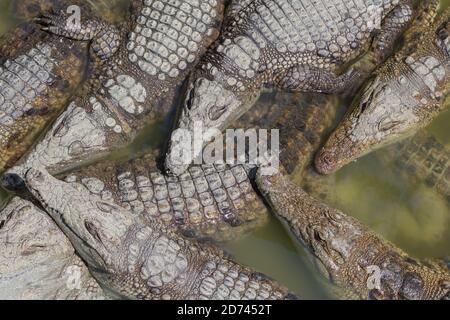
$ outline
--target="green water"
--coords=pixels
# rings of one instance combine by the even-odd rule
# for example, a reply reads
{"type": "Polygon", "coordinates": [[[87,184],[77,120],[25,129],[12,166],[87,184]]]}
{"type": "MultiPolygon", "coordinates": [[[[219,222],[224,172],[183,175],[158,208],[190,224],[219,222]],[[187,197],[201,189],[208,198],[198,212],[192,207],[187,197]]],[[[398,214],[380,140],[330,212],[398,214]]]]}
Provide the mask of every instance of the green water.
{"type": "MultiPolygon", "coordinates": [[[[413,185],[404,178],[394,175],[393,170],[378,160],[377,153],[385,152],[381,150],[347,166],[336,175],[336,202],[332,205],[357,218],[377,232],[413,256],[430,258],[450,255],[450,213],[446,201],[424,185],[413,185]]],[[[292,290],[307,299],[330,298],[320,280],[319,276],[310,266],[305,252],[296,246],[279,223],[273,217],[267,225],[236,241],[225,244],[226,249],[232,253],[237,261],[253,267],[285,284],[292,290]]],[[[114,158],[129,157],[146,149],[156,146],[168,133],[168,126],[162,124],[157,126],[152,126],[143,132],[132,146],[115,153],[114,158]]],[[[450,146],[450,130],[448,125],[450,118],[450,110],[442,114],[428,129],[443,144],[450,146]]],[[[15,23],[4,8],[6,4],[3,0],[0,6],[0,31],[5,30],[15,23]]],[[[0,191],[0,200],[7,196],[0,191]]],[[[450,5],[450,0],[444,0],[445,6],[450,5]]]]}

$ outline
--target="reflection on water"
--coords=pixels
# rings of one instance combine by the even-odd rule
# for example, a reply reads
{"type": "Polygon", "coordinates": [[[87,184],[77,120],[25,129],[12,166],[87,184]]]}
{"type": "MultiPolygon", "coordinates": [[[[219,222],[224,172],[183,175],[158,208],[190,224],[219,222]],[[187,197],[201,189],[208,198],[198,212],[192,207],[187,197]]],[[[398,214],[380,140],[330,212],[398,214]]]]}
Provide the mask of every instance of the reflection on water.
{"type": "MultiPolygon", "coordinates": [[[[450,214],[447,202],[424,185],[411,184],[406,178],[395,174],[393,168],[388,167],[376,156],[385,151],[381,150],[347,166],[336,175],[335,198],[335,206],[365,223],[377,232],[412,255],[419,257],[441,257],[450,254],[450,214]]],[[[235,256],[238,261],[254,267],[287,285],[295,292],[306,298],[330,298],[316,273],[309,265],[306,253],[300,248],[296,247],[278,221],[272,218],[266,226],[234,242],[225,244],[226,249],[235,256]]],[[[129,157],[148,148],[154,147],[164,140],[170,128],[167,124],[151,127],[141,134],[133,146],[115,153],[114,158],[129,157]]],[[[434,122],[428,129],[443,144],[450,145],[449,127],[450,111],[447,111],[434,122]]],[[[0,30],[4,30],[15,21],[5,14],[6,1],[0,3],[0,30]]],[[[0,200],[5,198],[5,194],[0,190],[0,200]]],[[[445,0],[445,5],[449,4],[450,0],[445,0]]]]}

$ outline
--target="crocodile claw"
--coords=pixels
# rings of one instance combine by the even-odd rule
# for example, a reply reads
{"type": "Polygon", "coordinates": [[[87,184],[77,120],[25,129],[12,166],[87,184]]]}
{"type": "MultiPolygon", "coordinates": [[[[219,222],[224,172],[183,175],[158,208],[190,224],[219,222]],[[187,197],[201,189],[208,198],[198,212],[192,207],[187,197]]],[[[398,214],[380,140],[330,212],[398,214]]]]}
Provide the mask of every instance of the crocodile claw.
{"type": "Polygon", "coordinates": [[[41,26],[41,30],[50,32],[59,35],[63,35],[64,29],[64,27],[66,23],[65,15],[63,11],[61,11],[61,12],[57,14],[52,12],[45,13],[33,19],[33,22],[41,26]]]}

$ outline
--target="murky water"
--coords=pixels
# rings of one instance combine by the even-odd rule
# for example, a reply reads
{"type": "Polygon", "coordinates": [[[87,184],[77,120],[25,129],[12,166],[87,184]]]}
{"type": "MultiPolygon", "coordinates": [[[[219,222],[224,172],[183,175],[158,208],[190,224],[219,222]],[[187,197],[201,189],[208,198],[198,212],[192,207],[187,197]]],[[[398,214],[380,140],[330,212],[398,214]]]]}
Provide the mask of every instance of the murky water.
{"type": "MultiPolygon", "coordinates": [[[[423,184],[412,184],[406,178],[395,175],[393,169],[382,163],[377,155],[386,151],[380,150],[361,159],[347,166],[336,175],[336,207],[357,218],[377,232],[413,256],[430,258],[450,255],[450,210],[446,201],[423,184]]],[[[276,219],[272,218],[266,226],[234,242],[225,244],[226,248],[235,256],[238,261],[254,267],[258,270],[269,275],[288,286],[295,292],[308,299],[331,298],[317,273],[310,267],[307,255],[302,249],[297,247],[276,219]]],[[[166,124],[148,127],[131,147],[116,153],[114,157],[126,157],[138,151],[155,146],[167,135],[169,129],[166,124]]],[[[427,129],[444,145],[450,146],[450,129],[448,125],[450,118],[450,111],[446,111],[427,129]]],[[[6,30],[17,21],[6,13],[7,1],[0,1],[0,33],[6,30]]],[[[0,190],[0,200],[6,199],[6,195],[0,190]]],[[[450,0],[442,1],[446,7],[450,4],[450,0]]]]}

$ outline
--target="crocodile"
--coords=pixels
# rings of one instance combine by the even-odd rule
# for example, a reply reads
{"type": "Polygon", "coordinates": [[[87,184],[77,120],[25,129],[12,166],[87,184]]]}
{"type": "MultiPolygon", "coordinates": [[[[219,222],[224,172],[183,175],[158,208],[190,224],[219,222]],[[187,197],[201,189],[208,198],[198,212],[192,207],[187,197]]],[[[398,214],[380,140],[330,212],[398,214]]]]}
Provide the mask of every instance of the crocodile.
{"type": "MultiPolygon", "coordinates": [[[[251,107],[258,98],[263,86],[272,87],[288,91],[330,93],[344,91],[357,86],[369,73],[361,68],[350,68],[345,72],[340,71],[364,53],[371,52],[375,64],[381,63],[392,50],[394,42],[407,27],[414,14],[411,1],[391,0],[386,1],[374,0],[355,1],[333,0],[327,2],[308,0],[246,0],[233,2],[229,5],[220,37],[214,46],[202,57],[202,61],[195,69],[190,77],[184,101],[180,107],[178,119],[168,146],[165,166],[168,174],[179,175],[186,170],[192,161],[200,155],[200,148],[191,149],[189,136],[194,137],[193,130],[201,125],[204,131],[213,130],[224,130],[251,107]]],[[[207,133],[202,141],[204,146],[209,140],[207,133]]]]}
{"type": "Polygon", "coordinates": [[[414,136],[389,147],[378,155],[387,163],[394,164],[397,172],[406,175],[414,182],[423,182],[428,186],[444,197],[450,203],[450,154],[448,149],[438,141],[435,137],[423,130],[422,130],[414,136]]]}
{"type": "Polygon", "coordinates": [[[86,161],[99,158],[111,151],[127,145],[135,138],[137,133],[150,121],[164,118],[170,111],[170,104],[161,102],[170,97],[210,45],[218,36],[223,14],[224,6],[222,0],[180,1],[135,0],[131,2],[131,14],[122,25],[116,26],[97,18],[82,14],[80,24],[67,24],[69,17],[66,12],[46,13],[36,19],[43,29],[53,34],[90,44],[91,53],[94,65],[85,86],[69,104],[67,110],[59,116],[45,136],[36,144],[35,148],[21,160],[31,166],[39,166],[43,164],[53,173],[61,172],[86,161]]]}
{"type": "MultiPolygon", "coordinates": [[[[361,93],[355,100],[349,112],[318,154],[316,160],[316,166],[318,171],[323,174],[331,174],[350,162],[372,151],[395,142],[411,135],[428,125],[446,106],[445,102],[450,86],[450,55],[449,21],[450,9],[447,9],[433,24],[431,16],[435,10],[425,11],[425,17],[418,19],[419,26],[411,28],[411,34],[407,34],[404,48],[391,58],[375,72],[374,76],[370,79],[361,93]]],[[[428,6],[429,2],[437,2],[433,0],[423,2],[425,6],[432,9],[437,6],[428,6]]]]}
{"type": "Polygon", "coordinates": [[[0,42],[0,108],[0,171],[10,167],[28,150],[35,138],[61,111],[82,81],[87,64],[88,56],[87,45],[66,39],[62,42],[59,37],[45,33],[32,23],[23,23],[3,36],[0,42]]]}
{"type": "Polygon", "coordinates": [[[87,191],[77,183],[66,183],[54,178],[43,169],[30,168],[26,173],[24,182],[28,191],[44,208],[68,237],[78,253],[87,264],[92,275],[111,296],[134,299],[297,299],[287,289],[266,276],[233,261],[221,250],[206,244],[189,241],[154,221],[145,221],[129,211],[87,191]]]}
{"type": "Polygon", "coordinates": [[[392,244],[384,240],[356,219],[315,199],[287,178],[282,172],[272,176],[257,174],[257,184],[259,189],[277,217],[284,223],[295,239],[309,250],[317,267],[330,282],[339,289],[339,294],[345,297],[368,299],[450,299],[450,271],[422,261],[417,261],[392,244]]]}
{"type": "Polygon", "coordinates": [[[103,291],[89,274],[87,269],[79,257],[75,255],[72,245],[48,215],[29,201],[15,197],[0,214],[0,299],[27,299],[105,299],[103,291]]]}

